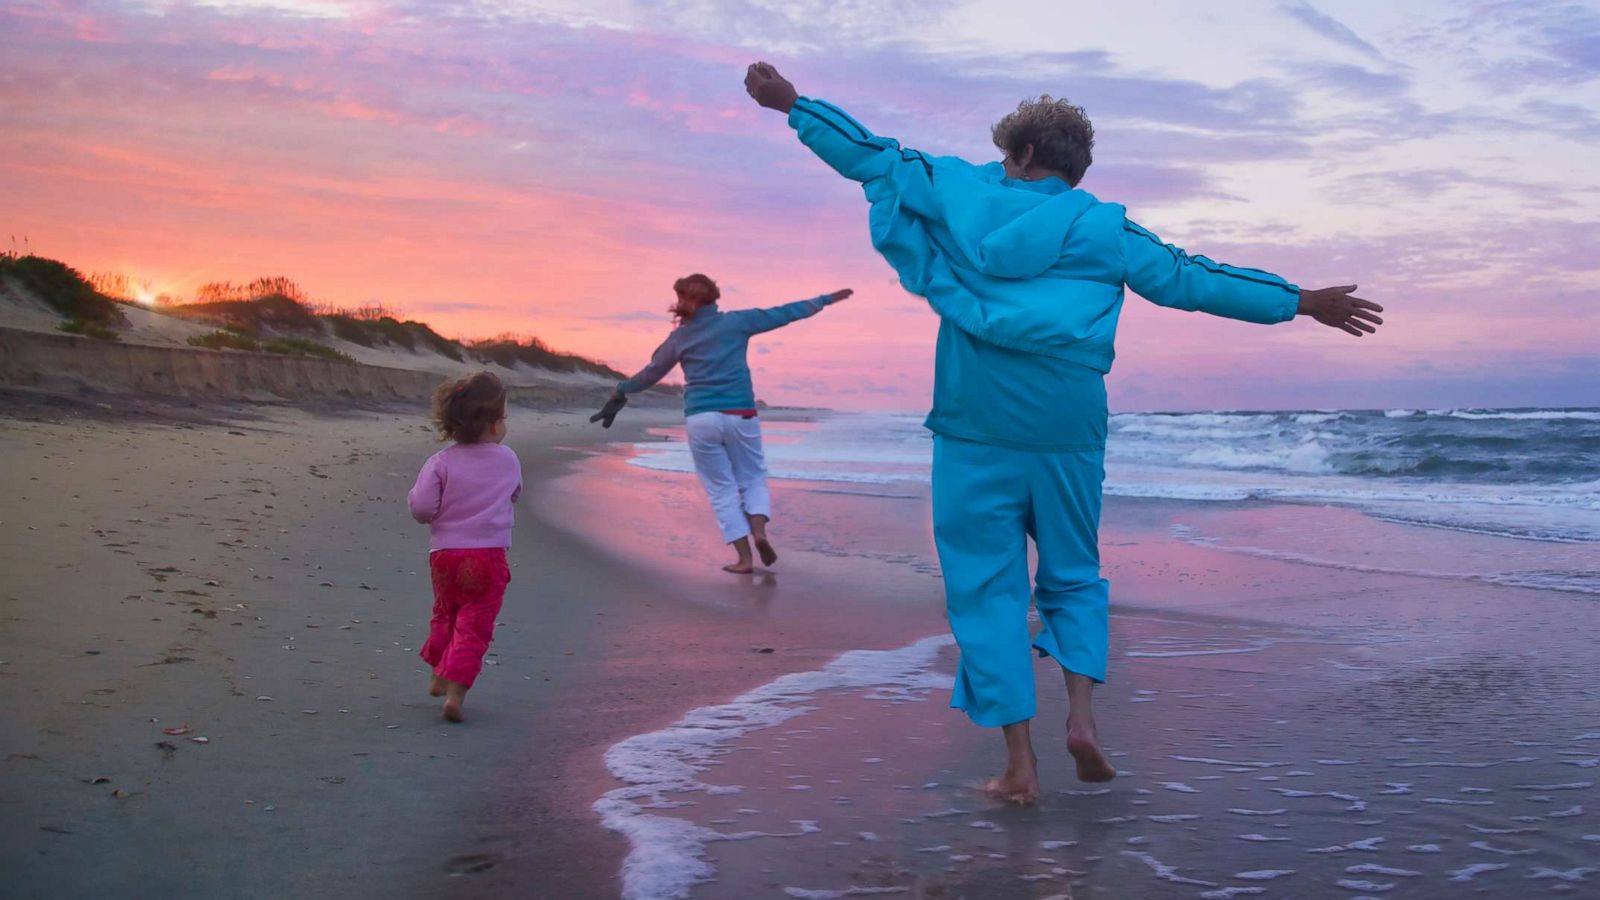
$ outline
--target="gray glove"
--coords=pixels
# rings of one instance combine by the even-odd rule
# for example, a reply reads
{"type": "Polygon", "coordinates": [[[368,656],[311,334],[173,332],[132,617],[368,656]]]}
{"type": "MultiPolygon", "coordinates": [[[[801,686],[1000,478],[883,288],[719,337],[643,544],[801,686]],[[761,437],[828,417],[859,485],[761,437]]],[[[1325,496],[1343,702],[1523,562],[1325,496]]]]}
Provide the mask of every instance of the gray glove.
{"type": "Polygon", "coordinates": [[[628,402],[626,395],[614,393],[599,411],[590,417],[590,423],[600,422],[604,428],[610,428],[616,416],[628,402]]]}

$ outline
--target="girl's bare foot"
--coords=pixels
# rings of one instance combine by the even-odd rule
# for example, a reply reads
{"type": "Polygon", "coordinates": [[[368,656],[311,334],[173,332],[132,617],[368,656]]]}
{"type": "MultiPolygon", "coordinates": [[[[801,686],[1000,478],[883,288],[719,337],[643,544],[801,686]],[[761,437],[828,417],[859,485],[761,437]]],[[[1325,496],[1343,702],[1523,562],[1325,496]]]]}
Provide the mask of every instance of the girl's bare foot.
{"type": "Polygon", "coordinates": [[[1106,782],[1114,779],[1117,771],[1104,756],[1098,744],[1097,737],[1093,728],[1073,725],[1069,725],[1067,748],[1075,761],[1077,776],[1080,781],[1092,783],[1106,782]]]}
{"type": "Polygon", "coordinates": [[[429,689],[429,696],[435,698],[444,696],[446,692],[446,683],[442,676],[435,673],[432,677],[429,689]]]}
{"type": "Polygon", "coordinates": [[[442,709],[443,718],[452,722],[461,722],[465,720],[462,708],[467,690],[466,686],[456,682],[446,680],[446,699],[442,709]]]}
{"type": "Polygon", "coordinates": [[[729,564],[722,567],[723,571],[735,574],[753,574],[753,564],[747,561],[744,562],[729,564]]]}

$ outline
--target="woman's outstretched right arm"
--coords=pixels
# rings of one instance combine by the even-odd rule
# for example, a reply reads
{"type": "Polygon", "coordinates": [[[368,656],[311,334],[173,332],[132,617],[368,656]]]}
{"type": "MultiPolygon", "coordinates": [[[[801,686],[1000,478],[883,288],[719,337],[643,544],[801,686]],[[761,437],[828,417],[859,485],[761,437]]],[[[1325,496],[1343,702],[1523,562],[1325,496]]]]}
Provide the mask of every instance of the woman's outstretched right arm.
{"type": "Polygon", "coordinates": [[[625,395],[642,391],[654,385],[667,375],[679,361],[679,354],[674,337],[670,336],[655,350],[649,363],[635,375],[619,383],[616,388],[616,395],[625,395]]]}
{"type": "Polygon", "coordinates": [[[761,106],[785,113],[801,141],[829,166],[843,176],[866,185],[868,199],[875,201],[886,190],[891,191],[902,205],[919,213],[932,214],[938,204],[933,192],[934,161],[922,152],[902,147],[898,141],[875,134],[832,103],[799,95],[792,84],[767,63],[754,63],[747,70],[745,82],[747,92],[761,106]]]}

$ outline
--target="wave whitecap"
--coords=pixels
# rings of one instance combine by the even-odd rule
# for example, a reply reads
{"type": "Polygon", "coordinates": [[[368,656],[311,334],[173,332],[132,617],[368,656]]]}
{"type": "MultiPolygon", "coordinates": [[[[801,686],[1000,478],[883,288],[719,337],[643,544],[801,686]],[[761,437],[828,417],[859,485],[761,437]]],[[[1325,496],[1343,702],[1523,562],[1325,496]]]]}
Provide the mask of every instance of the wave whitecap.
{"type": "MultiPolygon", "coordinates": [[[[1128,413],[1110,417],[1105,488],[1109,495],[1214,501],[1264,500],[1344,504],[1393,521],[1542,540],[1596,541],[1600,533],[1600,409],[1394,410],[1383,411],[1215,412],[1182,414],[1128,413]]],[[[767,465],[775,478],[859,484],[926,482],[932,445],[917,416],[842,415],[804,426],[768,423],[767,465]]],[[[640,444],[634,465],[670,471],[693,471],[692,462],[682,442],[640,444]]]]}

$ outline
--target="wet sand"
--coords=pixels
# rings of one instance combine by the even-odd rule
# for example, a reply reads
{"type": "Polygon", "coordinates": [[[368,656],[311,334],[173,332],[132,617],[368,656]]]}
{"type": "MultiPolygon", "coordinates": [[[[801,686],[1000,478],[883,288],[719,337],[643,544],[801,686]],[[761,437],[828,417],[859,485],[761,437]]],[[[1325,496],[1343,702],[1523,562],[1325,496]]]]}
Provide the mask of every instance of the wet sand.
{"type": "MultiPolygon", "coordinates": [[[[738,579],[716,571],[724,556],[693,477],[641,470],[593,442],[634,438],[675,414],[632,410],[608,433],[574,413],[515,413],[512,438],[529,478],[512,553],[514,578],[491,659],[459,728],[440,722],[415,651],[426,623],[425,530],[408,521],[402,496],[433,442],[418,411],[307,412],[243,407],[220,425],[65,414],[6,422],[0,446],[11,489],[0,501],[4,766],[0,821],[8,895],[51,897],[124,893],[196,896],[616,897],[632,841],[603,827],[593,804],[619,788],[607,750],[643,734],[668,733],[693,709],[727,704],[795,673],[836,672],[739,707],[755,726],[719,741],[696,779],[717,791],[666,792],[654,814],[724,837],[698,843],[715,880],[694,886],[693,897],[840,896],[852,887],[927,897],[1104,897],[1287,896],[1581,896],[1599,881],[1592,777],[1600,763],[1600,677],[1589,637],[1600,620],[1592,598],[1526,588],[1315,565],[1221,549],[1225,536],[1277,529],[1357,529],[1393,555],[1419,531],[1308,507],[1110,501],[1103,544],[1115,595],[1112,680],[1100,694],[1101,731],[1124,777],[1092,789],[1074,783],[1057,733],[1065,705],[1059,677],[1042,666],[1039,736],[1046,800],[1031,810],[992,805],[970,788],[999,762],[999,739],[946,708],[951,650],[870,658],[846,676],[829,667],[847,651],[896,652],[944,629],[923,487],[866,490],[778,483],[777,571],[738,579]]],[[[1419,555],[1467,546],[1429,533],[1419,555]]],[[[668,743],[644,741],[640,758],[671,760],[668,743]]]]}
{"type": "MultiPolygon", "coordinates": [[[[998,732],[977,730],[946,706],[954,651],[945,645],[925,667],[906,656],[875,682],[852,686],[818,666],[822,687],[773,698],[761,691],[695,711],[631,742],[612,768],[625,774],[660,752],[697,769],[687,785],[665,766],[635,781],[642,813],[700,827],[687,853],[667,835],[623,821],[640,849],[637,896],[686,881],[685,862],[705,854],[693,897],[906,895],[916,897],[1534,896],[1600,890],[1600,824],[1591,815],[1600,747],[1600,671],[1586,635],[1600,623],[1600,608],[1589,595],[1487,583],[1469,576],[1475,554],[1519,554],[1527,543],[1375,521],[1343,509],[1247,503],[1203,504],[1111,498],[1102,541],[1115,599],[1111,680],[1098,695],[1102,736],[1122,776],[1108,786],[1077,784],[1063,746],[1064,686],[1048,662],[1037,667],[1042,709],[1035,726],[1047,796],[1030,810],[991,803],[974,788],[1002,762],[998,732]],[[1295,534],[1318,550],[1287,559],[1264,556],[1265,536],[1295,534]],[[711,720],[731,732],[712,750],[682,747],[711,720]]],[[[786,483],[777,490],[789,568],[776,577],[786,590],[842,565],[855,583],[816,595],[797,590],[772,605],[772,621],[849,619],[860,631],[854,647],[891,651],[940,631],[937,568],[928,549],[925,489],[786,483]]],[[[693,480],[600,458],[566,478],[568,500],[597,484],[642,489],[692,513],[693,480]]],[[[693,535],[653,536],[640,544],[647,565],[677,572],[678,560],[714,550],[693,535]]],[[[599,527],[571,502],[563,520],[579,529],[599,527]]],[[[1552,551],[1579,566],[1592,546],[1552,551]]]]}

